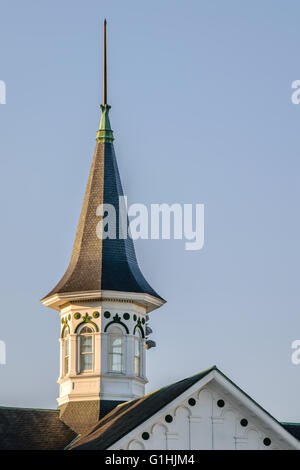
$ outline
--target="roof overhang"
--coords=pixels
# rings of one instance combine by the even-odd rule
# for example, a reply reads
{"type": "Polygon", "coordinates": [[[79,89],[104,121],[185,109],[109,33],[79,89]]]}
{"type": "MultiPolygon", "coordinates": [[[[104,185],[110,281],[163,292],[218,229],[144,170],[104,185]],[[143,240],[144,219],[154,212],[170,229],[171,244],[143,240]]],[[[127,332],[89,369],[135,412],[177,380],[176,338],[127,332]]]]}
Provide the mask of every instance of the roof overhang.
{"type": "Polygon", "coordinates": [[[124,302],[125,301],[131,302],[145,307],[147,312],[150,312],[160,307],[166,303],[165,299],[158,298],[149,294],[104,290],[101,291],[95,291],[60,293],[54,294],[41,300],[42,304],[55,310],[60,311],[63,306],[68,303],[82,301],[102,301],[107,300],[124,302]]]}

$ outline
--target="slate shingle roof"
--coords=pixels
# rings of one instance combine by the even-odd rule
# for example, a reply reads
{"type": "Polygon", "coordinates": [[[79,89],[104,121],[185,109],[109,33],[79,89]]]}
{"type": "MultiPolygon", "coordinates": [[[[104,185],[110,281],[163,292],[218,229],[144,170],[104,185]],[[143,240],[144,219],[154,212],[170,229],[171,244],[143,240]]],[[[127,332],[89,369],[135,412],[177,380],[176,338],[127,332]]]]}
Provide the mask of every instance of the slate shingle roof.
{"type": "MultiPolygon", "coordinates": [[[[78,226],[69,267],[59,283],[45,298],[57,293],[108,290],[149,294],[156,297],[161,298],[149,285],[142,274],[138,265],[132,240],[129,236],[125,239],[119,238],[119,197],[123,196],[123,192],[115,155],[113,144],[105,142],[97,142],[78,226]],[[101,218],[96,214],[97,207],[102,204],[112,204],[116,210],[116,239],[108,238],[102,241],[97,237],[96,228],[101,218]]],[[[125,211],[125,223],[128,227],[128,219],[125,211]]]]}
{"type": "Polygon", "coordinates": [[[55,410],[27,409],[17,408],[0,407],[0,450],[63,450],[77,435],[59,419],[59,411],[55,410]]]}

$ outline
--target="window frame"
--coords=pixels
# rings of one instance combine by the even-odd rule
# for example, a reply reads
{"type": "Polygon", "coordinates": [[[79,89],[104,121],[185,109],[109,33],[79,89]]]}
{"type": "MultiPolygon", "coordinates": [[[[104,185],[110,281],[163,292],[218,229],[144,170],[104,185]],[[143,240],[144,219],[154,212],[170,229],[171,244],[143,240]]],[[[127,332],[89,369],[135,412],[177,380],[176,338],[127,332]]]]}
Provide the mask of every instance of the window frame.
{"type": "Polygon", "coordinates": [[[65,376],[69,374],[70,370],[70,329],[68,325],[64,330],[63,335],[63,346],[62,350],[63,354],[63,376],[65,376]],[[68,352],[68,354],[65,353],[68,352]]]}
{"type": "Polygon", "coordinates": [[[118,325],[112,325],[108,331],[108,369],[109,373],[114,374],[125,374],[125,351],[124,332],[122,328],[118,325]],[[120,357],[120,370],[113,370],[113,364],[114,356],[120,357]],[[120,338],[120,346],[116,345],[116,349],[120,348],[121,352],[113,352],[113,340],[118,339],[116,338],[120,338]],[[118,330],[120,334],[113,333],[113,330],[118,330]]]}
{"type": "Polygon", "coordinates": [[[141,377],[142,375],[142,336],[141,332],[139,328],[137,328],[135,333],[134,340],[134,373],[137,377],[141,377]],[[136,345],[138,348],[138,355],[137,352],[136,345]],[[138,363],[138,368],[137,366],[138,363]]]}
{"type": "Polygon", "coordinates": [[[95,330],[91,325],[83,324],[77,333],[78,364],[78,368],[79,374],[88,374],[93,372],[95,366],[94,351],[95,353],[94,336],[95,330]],[[82,352],[82,347],[83,339],[87,337],[91,339],[91,350],[82,352]],[[82,358],[85,356],[91,356],[91,368],[87,369],[83,368],[83,363],[82,358]],[[85,329],[91,330],[88,332],[84,332],[85,329]]]}

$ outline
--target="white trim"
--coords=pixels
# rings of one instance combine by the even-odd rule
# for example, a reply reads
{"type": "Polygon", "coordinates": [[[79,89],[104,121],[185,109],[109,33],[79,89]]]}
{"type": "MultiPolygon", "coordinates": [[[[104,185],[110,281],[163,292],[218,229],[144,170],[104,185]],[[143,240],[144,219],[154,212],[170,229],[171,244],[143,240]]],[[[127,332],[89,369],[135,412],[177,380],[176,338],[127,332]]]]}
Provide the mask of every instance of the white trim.
{"type": "Polygon", "coordinates": [[[249,397],[246,395],[227,379],[217,370],[214,369],[188,389],[166,405],[151,417],[135,428],[107,449],[108,450],[116,450],[123,447],[129,440],[136,438],[137,434],[141,433],[147,428],[151,428],[161,417],[165,413],[171,408],[173,408],[209,383],[214,381],[224,389],[224,392],[229,394],[238,400],[241,404],[247,408],[248,412],[261,420],[263,426],[277,434],[279,440],[283,441],[294,449],[300,450],[300,442],[293,436],[280,424],[249,397]]]}
{"type": "Polygon", "coordinates": [[[166,301],[148,294],[106,290],[88,291],[64,293],[54,294],[41,300],[44,305],[59,311],[62,307],[65,304],[72,301],[85,300],[97,300],[130,301],[146,307],[146,311],[147,313],[161,306],[166,303],[166,301]]]}

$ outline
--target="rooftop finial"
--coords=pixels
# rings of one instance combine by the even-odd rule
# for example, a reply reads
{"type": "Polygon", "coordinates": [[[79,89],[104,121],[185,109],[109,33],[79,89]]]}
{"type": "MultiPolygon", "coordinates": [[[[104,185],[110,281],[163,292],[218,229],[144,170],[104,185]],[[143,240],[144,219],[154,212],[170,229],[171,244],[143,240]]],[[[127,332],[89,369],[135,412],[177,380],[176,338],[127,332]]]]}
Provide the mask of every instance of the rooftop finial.
{"type": "Polygon", "coordinates": [[[99,129],[97,133],[96,140],[99,142],[106,142],[110,143],[114,141],[113,132],[111,129],[109,118],[109,111],[110,107],[107,103],[107,65],[106,42],[106,28],[107,22],[105,18],[104,20],[103,43],[103,103],[104,104],[100,105],[101,111],[101,116],[100,125],[99,129]]]}
{"type": "Polygon", "coordinates": [[[104,23],[103,42],[103,104],[104,106],[107,105],[107,65],[106,46],[106,27],[107,23],[106,19],[104,19],[104,23]]]}

